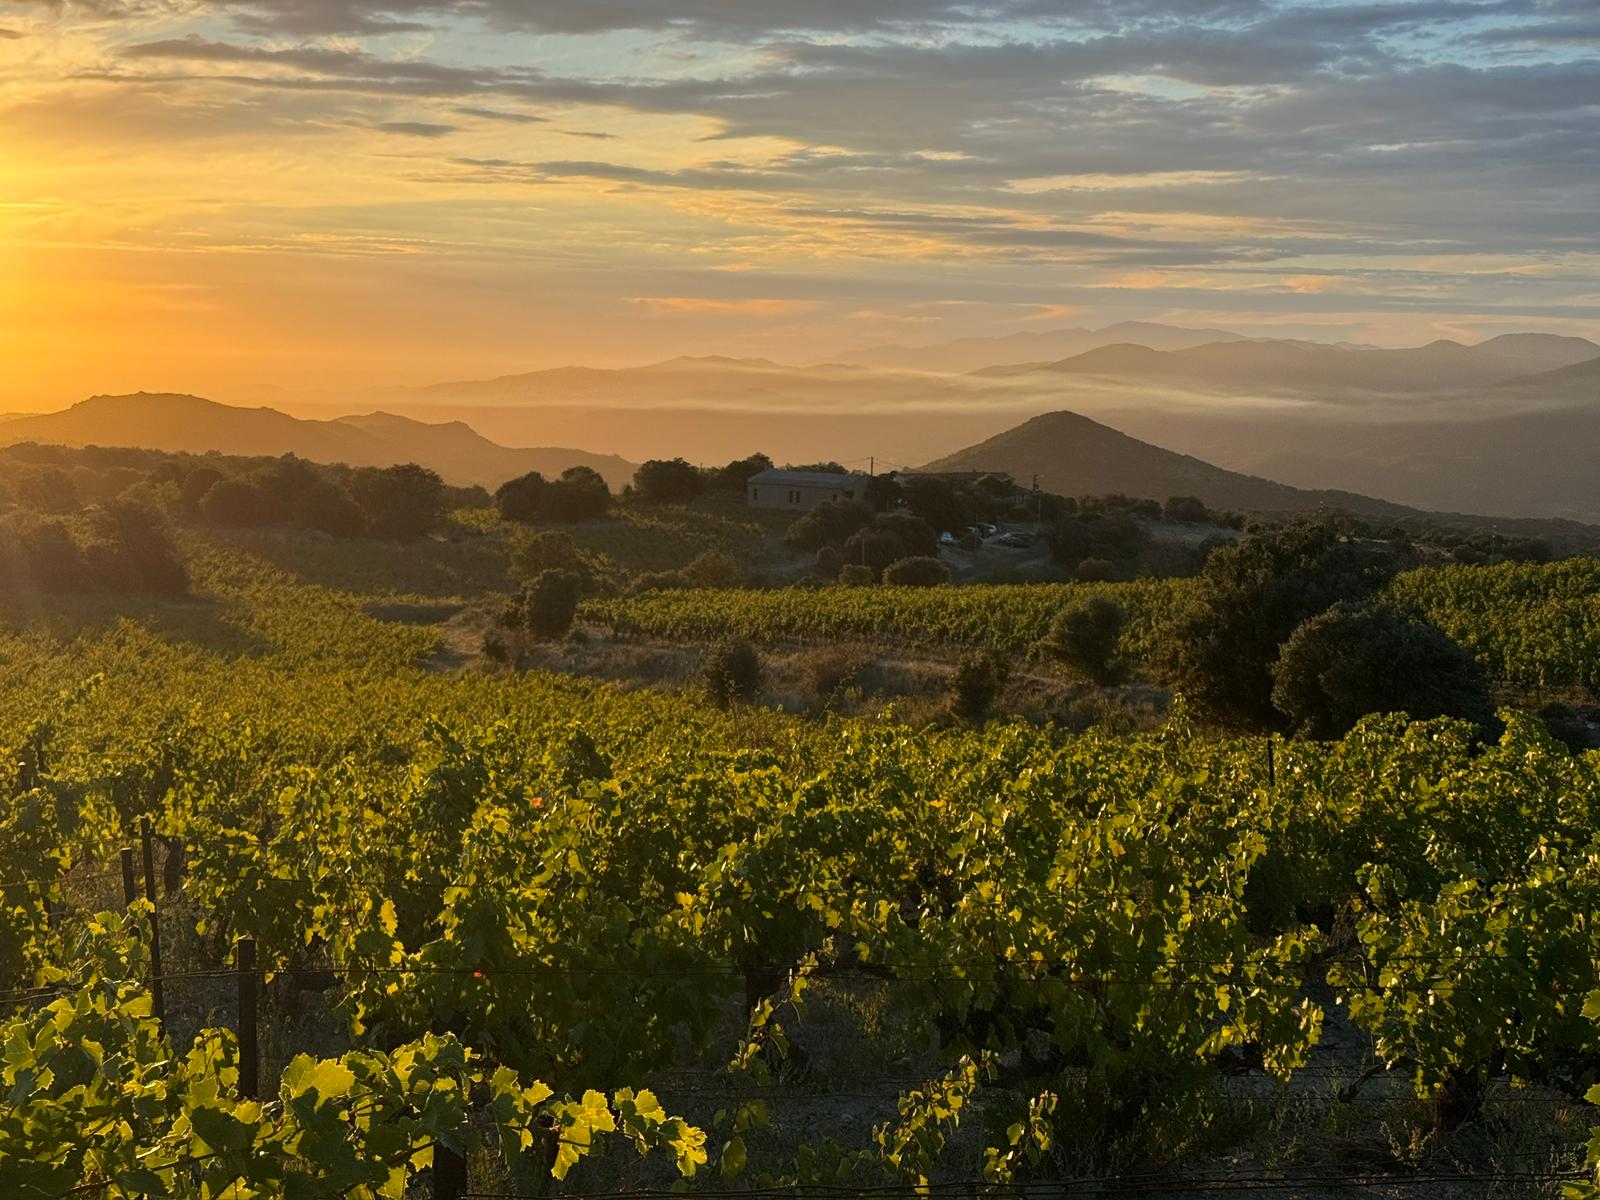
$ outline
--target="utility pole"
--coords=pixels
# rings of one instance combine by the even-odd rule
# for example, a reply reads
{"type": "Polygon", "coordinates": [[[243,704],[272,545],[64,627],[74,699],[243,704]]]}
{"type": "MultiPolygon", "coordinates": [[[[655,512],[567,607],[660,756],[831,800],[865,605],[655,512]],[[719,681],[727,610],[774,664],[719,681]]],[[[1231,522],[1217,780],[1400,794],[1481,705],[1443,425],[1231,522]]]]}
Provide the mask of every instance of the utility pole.
{"type": "Polygon", "coordinates": [[[869,456],[869,477],[875,477],[875,456],[869,456]]]}
{"type": "Polygon", "coordinates": [[[1032,482],[1032,491],[1035,499],[1036,519],[1042,523],[1042,493],[1040,487],[1040,474],[1034,472],[1032,482]]]}

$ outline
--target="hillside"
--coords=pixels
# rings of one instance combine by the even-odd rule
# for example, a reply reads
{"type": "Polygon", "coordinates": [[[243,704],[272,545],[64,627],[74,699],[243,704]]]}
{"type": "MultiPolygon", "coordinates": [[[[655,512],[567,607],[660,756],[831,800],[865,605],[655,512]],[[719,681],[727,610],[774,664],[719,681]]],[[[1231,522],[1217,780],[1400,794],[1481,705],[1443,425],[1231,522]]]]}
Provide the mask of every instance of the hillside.
{"type": "Polygon", "coordinates": [[[1071,496],[1114,493],[1159,499],[1184,495],[1197,496],[1214,508],[1254,511],[1307,511],[1334,507],[1377,516],[1401,514],[1403,507],[1352,493],[1331,490],[1307,491],[1217,467],[1196,458],[1168,451],[1069,411],[1041,415],[982,443],[927,465],[927,471],[1004,471],[1025,485],[1037,475],[1040,486],[1047,491],[1071,496]]]}
{"type": "Polygon", "coordinates": [[[1443,339],[1418,348],[1390,349],[1290,341],[1233,341],[1164,352],[1135,344],[1108,345],[1061,361],[989,368],[975,373],[979,378],[1008,379],[1031,375],[1105,376],[1166,385],[1233,390],[1377,394],[1439,392],[1503,382],[1528,375],[1530,364],[1570,366],[1571,354],[1588,347],[1592,357],[1600,358],[1600,346],[1580,339],[1554,339],[1560,345],[1554,347],[1527,334],[1470,346],[1443,339]]]}
{"type": "Polygon", "coordinates": [[[1179,350],[1205,344],[1245,340],[1241,335],[1218,329],[1189,329],[1154,323],[1127,321],[1097,329],[1077,328],[1022,332],[998,337],[975,337],[928,345],[887,344],[839,355],[839,361],[880,369],[962,374],[993,366],[1063,359],[1112,344],[1135,344],[1157,350],[1179,350]]]}
{"type": "Polygon", "coordinates": [[[127,396],[95,396],[62,412],[22,417],[0,424],[0,446],[34,441],[42,444],[129,446],[160,450],[252,456],[296,455],[313,461],[371,467],[414,461],[437,471],[448,483],[493,486],[534,469],[552,476],[573,465],[589,466],[601,473],[614,488],[632,479],[633,465],[618,457],[562,448],[511,448],[487,440],[462,422],[427,423],[387,413],[307,421],[270,408],[237,408],[194,396],[141,393],[127,396]]]}

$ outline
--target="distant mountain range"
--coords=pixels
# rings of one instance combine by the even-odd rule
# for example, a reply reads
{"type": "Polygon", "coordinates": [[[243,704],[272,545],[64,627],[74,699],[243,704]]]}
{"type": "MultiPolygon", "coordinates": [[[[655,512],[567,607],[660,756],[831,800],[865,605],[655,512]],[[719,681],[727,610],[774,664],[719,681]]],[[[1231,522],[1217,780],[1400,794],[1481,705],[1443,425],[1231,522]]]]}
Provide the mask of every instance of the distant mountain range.
{"type": "Polygon", "coordinates": [[[553,477],[574,464],[598,470],[614,488],[629,482],[635,466],[618,457],[562,448],[513,448],[493,443],[460,421],[432,424],[383,412],[327,420],[303,420],[269,408],[238,408],[187,395],[141,393],[127,396],[96,396],[59,413],[19,417],[0,424],[0,444],[37,443],[142,447],[159,450],[251,456],[294,455],[317,462],[373,467],[414,461],[438,472],[447,482],[460,485],[481,484],[492,489],[508,479],[536,470],[553,477]]]}
{"type": "Polygon", "coordinates": [[[879,345],[839,356],[835,361],[879,369],[964,374],[989,367],[1060,360],[1110,345],[1133,344],[1164,351],[1180,350],[1205,344],[1246,340],[1242,335],[1219,329],[1190,329],[1155,323],[1128,321],[1097,329],[1077,328],[1021,332],[999,337],[973,337],[932,345],[879,345]]]}
{"type": "Polygon", "coordinates": [[[1583,339],[1542,335],[1506,335],[1472,346],[1442,339],[1418,348],[1387,349],[1296,341],[1226,341],[1165,351],[1134,344],[1107,345],[1058,361],[991,367],[974,373],[982,378],[1009,379],[1038,374],[1101,376],[1160,384],[1223,390],[1362,395],[1449,391],[1520,380],[1559,383],[1550,373],[1600,358],[1600,345],[1583,339]]]}

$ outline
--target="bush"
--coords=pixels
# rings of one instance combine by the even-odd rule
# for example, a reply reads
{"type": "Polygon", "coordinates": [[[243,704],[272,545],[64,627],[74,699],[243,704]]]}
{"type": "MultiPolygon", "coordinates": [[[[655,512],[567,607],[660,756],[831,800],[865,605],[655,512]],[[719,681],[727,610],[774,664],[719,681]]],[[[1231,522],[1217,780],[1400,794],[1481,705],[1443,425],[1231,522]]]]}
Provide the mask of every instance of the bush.
{"type": "Polygon", "coordinates": [[[182,480],[180,488],[180,502],[185,512],[193,515],[201,512],[202,504],[213,487],[224,480],[224,476],[215,469],[202,466],[190,471],[182,480]]]}
{"type": "Polygon", "coordinates": [[[838,578],[838,584],[845,586],[870,586],[876,582],[876,574],[870,567],[855,563],[848,563],[839,569],[838,578]]]}
{"type": "Polygon", "coordinates": [[[873,511],[866,503],[854,500],[838,500],[819,505],[793,522],[786,533],[786,544],[796,551],[816,551],[829,546],[842,546],[850,537],[873,521],[873,511]]]}
{"type": "Polygon", "coordinates": [[[949,567],[936,557],[910,557],[893,562],[884,572],[884,582],[889,585],[916,587],[931,587],[950,583],[952,578],[949,567]]]}
{"type": "Polygon", "coordinates": [[[58,520],[43,519],[21,513],[11,513],[0,522],[0,590],[13,596],[33,592],[52,593],[72,593],[88,590],[91,582],[81,551],[65,526],[58,520]]]}
{"type": "Polygon", "coordinates": [[[547,484],[543,475],[536,471],[508,481],[501,485],[494,494],[495,507],[501,519],[522,523],[531,523],[538,517],[547,484]]]}
{"type": "Polygon", "coordinates": [[[571,627],[582,592],[582,580],[574,571],[546,570],[537,575],[526,588],[523,600],[524,626],[532,636],[545,639],[556,639],[565,635],[571,627]]]}
{"type": "Polygon", "coordinates": [[[131,594],[180,595],[188,591],[189,575],[160,513],[151,507],[126,500],[112,500],[92,510],[88,520],[88,543],[84,551],[85,562],[94,581],[116,592],[131,594]]]}
{"type": "Polygon", "coordinates": [[[990,651],[973,652],[961,659],[949,682],[949,701],[951,710],[958,718],[973,724],[981,724],[987,719],[996,701],[1003,691],[1009,675],[1009,665],[1001,656],[990,651]]]}
{"type": "Polygon", "coordinates": [[[681,458],[670,460],[649,460],[636,471],[633,481],[634,494],[641,500],[648,503],[681,503],[693,500],[704,490],[705,480],[697,468],[681,458]]]}
{"type": "Polygon", "coordinates": [[[1126,623],[1126,614],[1120,606],[1105,597],[1093,597],[1062,609],[1053,620],[1044,646],[1054,656],[1075,671],[1095,683],[1104,684],[1112,682],[1119,675],[1117,652],[1120,636],[1126,623]]]}
{"type": "Polygon", "coordinates": [[[1064,518],[1056,524],[1049,537],[1052,553],[1058,562],[1071,566],[1090,558],[1106,559],[1115,562],[1129,562],[1138,558],[1149,542],[1149,536],[1143,526],[1125,511],[1081,511],[1075,515],[1064,518]]]}
{"type": "Polygon", "coordinates": [[[1342,601],[1355,602],[1372,595],[1403,565],[1393,553],[1380,547],[1343,541],[1329,525],[1298,523],[1276,531],[1254,533],[1234,545],[1213,551],[1170,627],[1168,655],[1174,683],[1201,716],[1227,728],[1259,731],[1285,728],[1288,720],[1273,702],[1274,670],[1282,646],[1302,623],[1342,601]]]}
{"type": "Polygon", "coordinates": [[[762,472],[772,469],[773,463],[769,456],[759,452],[746,458],[732,461],[715,472],[713,483],[718,490],[742,495],[751,477],[762,472]]]}
{"type": "Polygon", "coordinates": [[[1207,524],[1212,522],[1212,515],[1202,499],[1191,496],[1176,496],[1168,499],[1164,507],[1164,516],[1170,521],[1191,524],[1207,524]]]}
{"type": "Polygon", "coordinates": [[[713,644],[706,652],[702,661],[702,677],[711,700],[719,707],[726,708],[736,700],[749,700],[759,693],[764,679],[764,670],[759,656],[751,643],[741,639],[728,638],[713,644]]]}
{"type": "Polygon", "coordinates": [[[843,552],[838,547],[831,545],[823,545],[816,551],[815,567],[816,573],[826,579],[833,579],[837,578],[844,564],[843,552]]]}
{"type": "Polygon", "coordinates": [[[1340,604],[1300,625],[1284,645],[1273,669],[1273,703],[1301,735],[1319,738],[1342,738],[1363,717],[1374,712],[1404,712],[1415,721],[1448,716],[1472,720],[1485,734],[1498,729],[1493,698],[1485,672],[1471,654],[1434,626],[1385,609],[1340,604]]]}
{"type": "Polygon", "coordinates": [[[747,581],[747,574],[743,566],[727,551],[718,549],[703,552],[678,572],[690,587],[731,589],[744,586],[747,581]]]}
{"type": "Polygon", "coordinates": [[[510,571],[515,579],[531,580],[546,571],[568,571],[584,574],[585,564],[577,543],[569,533],[551,530],[534,533],[518,531],[520,535],[512,543],[509,558],[510,571]]]}
{"type": "Polygon", "coordinates": [[[442,480],[435,472],[413,463],[385,468],[362,468],[353,474],[350,491],[366,518],[368,532],[375,537],[399,540],[416,540],[433,528],[442,514],[442,480]]]}
{"type": "Polygon", "coordinates": [[[1107,559],[1090,557],[1079,562],[1074,573],[1078,580],[1086,582],[1104,582],[1112,579],[1116,571],[1116,565],[1107,559]]]}
{"type": "Polygon", "coordinates": [[[822,647],[805,654],[800,665],[801,684],[809,694],[826,701],[841,691],[858,683],[863,672],[870,664],[870,660],[860,651],[841,647],[822,647]]]}
{"type": "Polygon", "coordinates": [[[606,514],[611,507],[612,497],[609,487],[602,476],[591,468],[579,466],[566,469],[558,480],[548,482],[544,488],[539,510],[540,519],[557,523],[573,523],[596,519],[606,514]]]}
{"type": "Polygon", "coordinates": [[[238,528],[252,527],[270,523],[275,517],[269,499],[250,481],[239,477],[214,482],[204,493],[199,503],[200,513],[206,521],[219,525],[238,528]]]}

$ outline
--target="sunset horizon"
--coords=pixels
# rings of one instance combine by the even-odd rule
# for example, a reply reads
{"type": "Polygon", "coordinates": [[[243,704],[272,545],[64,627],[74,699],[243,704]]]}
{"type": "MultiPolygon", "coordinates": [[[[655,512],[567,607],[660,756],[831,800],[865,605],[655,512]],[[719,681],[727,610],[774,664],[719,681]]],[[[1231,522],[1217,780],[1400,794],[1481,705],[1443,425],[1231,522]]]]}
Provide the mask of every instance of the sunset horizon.
{"type": "Polygon", "coordinates": [[[0,6],[0,348],[8,363],[0,408],[34,412],[102,391],[169,390],[231,396],[259,387],[395,388],[576,365],[614,368],[707,353],[809,364],[864,347],[1142,320],[1265,336],[1400,346],[1529,330],[1600,337],[1600,260],[1595,253],[1592,155],[1600,69],[1582,2],[1086,4],[877,1],[851,5],[714,4],[249,0],[5,0],[0,6]]]}

